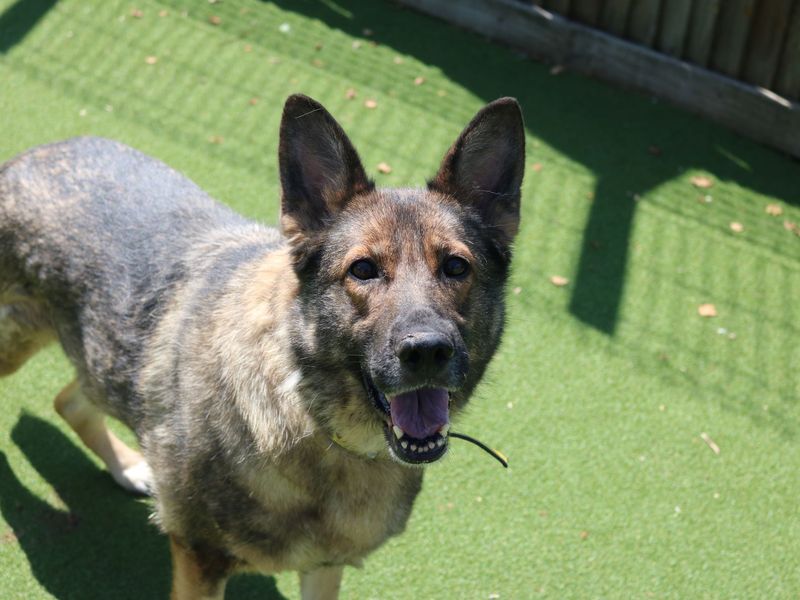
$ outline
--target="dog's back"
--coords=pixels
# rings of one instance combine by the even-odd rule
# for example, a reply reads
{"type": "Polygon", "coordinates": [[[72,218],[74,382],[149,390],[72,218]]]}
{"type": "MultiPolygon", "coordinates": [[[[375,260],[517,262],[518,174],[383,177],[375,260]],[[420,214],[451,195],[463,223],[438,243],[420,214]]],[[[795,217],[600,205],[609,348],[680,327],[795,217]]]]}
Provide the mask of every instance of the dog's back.
{"type": "MultiPolygon", "coordinates": [[[[78,138],[34,149],[8,162],[0,171],[0,375],[15,371],[40,347],[56,336],[75,365],[89,372],[79,373],[85,386],[97,386],[97,396],[109,400],[111,412],[132,424],[129,412],[138,409],[132,384],[143,344],[158,315],[153,313],[187,276],[183,258],[188,249],[214,243],[214,237],[227,236],[255,226],[212,199],[189,180],[162,163],[117,142],[98,138],[78,138]]],[[[278,240],[276,231],[266,242],[278,240]]]]}

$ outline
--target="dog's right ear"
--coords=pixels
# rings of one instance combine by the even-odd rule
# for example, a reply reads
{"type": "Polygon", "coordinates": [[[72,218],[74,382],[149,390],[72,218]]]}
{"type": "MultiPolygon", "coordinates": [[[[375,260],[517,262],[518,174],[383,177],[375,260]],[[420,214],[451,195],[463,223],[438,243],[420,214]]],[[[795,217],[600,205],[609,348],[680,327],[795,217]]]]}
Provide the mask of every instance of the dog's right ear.
{"type": "Polygon", "coordinates": [[[285,103],[280,130],[279,155],[279,165],[282,188],[281,213],[282,230],[296,250],[310,240],[327,225],[353,196],[373,190],[374,185],[367,177],[357,153],[341,127],[322,105],[307,96],[298,94],[290,96],[285,103]]]}

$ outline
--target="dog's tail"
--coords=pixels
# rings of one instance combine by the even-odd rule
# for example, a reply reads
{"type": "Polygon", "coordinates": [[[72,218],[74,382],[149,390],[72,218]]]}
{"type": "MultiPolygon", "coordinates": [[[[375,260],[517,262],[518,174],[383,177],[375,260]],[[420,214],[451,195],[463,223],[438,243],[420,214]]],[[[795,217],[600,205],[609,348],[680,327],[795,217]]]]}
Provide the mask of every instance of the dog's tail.
{"type": "Polygon", "coordinates": [[[9,191],[6,177],[17,158],[0,165],[0,377],[11,374],[21,367],[32,355],[56,337],[49,316],[49,312],[42,301],[36,298],[25,283],[20,259],[15,249],[17,239],[21,232],[17,213],[24,209],[26,203],[17,201],[9,191]]]}
{"type": "Polygon", "coordinates": [[[0,376],[8,375],[16,371],[35,353],[54,339],[54,333],[50,325],[46,310],[42,303],[20,292],[16,287],[8,286],[4,291],[0,280],[0,376]]]}

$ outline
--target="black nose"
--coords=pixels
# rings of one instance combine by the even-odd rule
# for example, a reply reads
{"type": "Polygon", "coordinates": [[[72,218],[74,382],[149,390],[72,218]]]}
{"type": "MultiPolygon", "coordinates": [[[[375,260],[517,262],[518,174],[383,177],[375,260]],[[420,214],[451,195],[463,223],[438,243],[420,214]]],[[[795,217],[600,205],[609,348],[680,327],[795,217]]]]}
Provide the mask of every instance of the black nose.
{"type": "Polygon", "coordinates": [[[454,354],[454,345],[447,335],[437,332],[418,332],[406,336],[400,340],[396,347],[396,353],[403,367],[415,373],[433,375],[440,372],[450,361],[454,354]]]}

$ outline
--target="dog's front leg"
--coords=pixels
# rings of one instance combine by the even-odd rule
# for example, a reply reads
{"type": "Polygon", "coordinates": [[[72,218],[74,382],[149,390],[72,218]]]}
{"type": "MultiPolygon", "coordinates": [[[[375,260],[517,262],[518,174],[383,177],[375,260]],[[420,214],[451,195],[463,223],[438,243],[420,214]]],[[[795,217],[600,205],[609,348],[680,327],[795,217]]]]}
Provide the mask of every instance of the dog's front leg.
{"type": "Polygon", "coordinates": [[[307,573],[300,573],[300,584],[302,600],[336,600],[338,597],[343,571],[343,567],[338,566],[334,567],[323,567],[307,573]]]}
{"type": "Polygon", "coordinates": [[[226,583],[233,567],[233,561],[220,552],[209,549],[193,549],[188,547],[171,534],[170,538],[173,572],[171,600],[222,600],[224,596],[226,583]]]}

